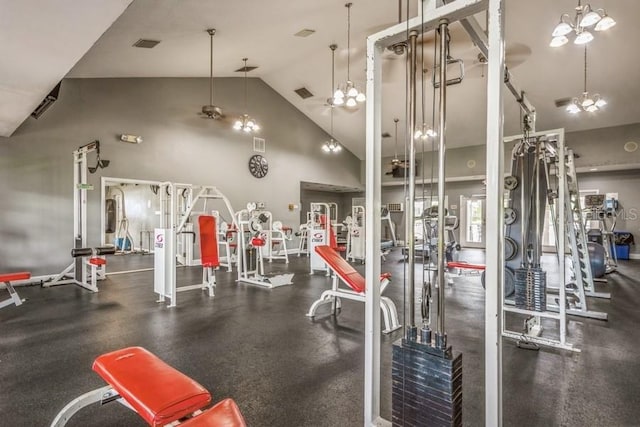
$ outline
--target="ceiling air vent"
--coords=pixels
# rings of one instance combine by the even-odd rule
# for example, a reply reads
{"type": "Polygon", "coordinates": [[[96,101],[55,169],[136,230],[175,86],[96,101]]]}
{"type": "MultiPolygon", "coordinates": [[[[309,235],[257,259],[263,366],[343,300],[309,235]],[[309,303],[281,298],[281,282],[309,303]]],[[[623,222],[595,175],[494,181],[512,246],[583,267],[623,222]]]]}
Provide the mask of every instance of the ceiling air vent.
{"type": "Polygon", "coordinates": [[[149,49],[154,47],[161,42],[157,40],[143,39],[139,39],[138,41],[133,44],[133,47],[144,48],[149,48],[149,49]]]}
{"type": "Polygon", "coordinates": [[[303,99],[306,99],[312,97],[313,95],[307,88],[303,87],[302,88],[296,89],[295,92],[297,94],[303,99]]]}

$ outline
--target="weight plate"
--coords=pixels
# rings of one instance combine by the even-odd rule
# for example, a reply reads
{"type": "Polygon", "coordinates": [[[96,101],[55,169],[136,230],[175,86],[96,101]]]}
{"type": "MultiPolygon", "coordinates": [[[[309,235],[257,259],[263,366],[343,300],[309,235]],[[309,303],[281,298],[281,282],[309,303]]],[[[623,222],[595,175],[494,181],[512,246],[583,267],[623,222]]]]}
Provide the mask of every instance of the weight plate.
{"type": "MultiPolygon", "coordinates": [[[[515,276],[513,270],[505,265],[504,274],[504,291],[503,293],[505,298],[511,296],[515,291],[515,276]]],[[[483,271],[481,275],[481,283],[484,290],[485,288],[485,271],[483,271]]]]}
{"type": "Polygon", "coordinates": [[[504,247],[505,255],[504,253],[505,261],[509,261],[515,258],[518,252],[518,246],[515,240],[509,237],[505,237],[505,243],[504,247]]]}
{"type": "Polygon", "coordinates": [[[504,212],[504,220],[506,225],[511,225],[516,222],[517,218],[517,214],[515,210],[512,208],[506,208],[504,212]]]}
{"type": "Polygon", "coordinates": [[[504,185],[505,189],[510,191],[514,190],[518,187],[519,183],[517,176],[507,176],[504,181],[504,185]]]}

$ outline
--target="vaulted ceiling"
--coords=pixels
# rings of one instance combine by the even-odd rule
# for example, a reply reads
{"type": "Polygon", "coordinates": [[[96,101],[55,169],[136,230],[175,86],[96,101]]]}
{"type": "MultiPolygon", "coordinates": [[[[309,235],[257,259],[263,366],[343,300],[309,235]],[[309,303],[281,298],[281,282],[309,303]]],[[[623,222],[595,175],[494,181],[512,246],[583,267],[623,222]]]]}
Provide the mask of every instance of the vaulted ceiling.
{"type": "MultiPolygon", "coordinates": [[[[96,41],[66,76],[79,78],[118,77],[207,77],[209,73],[209,37],[204,29],[215,28],[214,49],[214,77],[241,76],[234,71],[242,66],[242,58],[249,57],[249,65],[259,66],[248,75],[261,78],[312,120],[328,132],[330,128],[327,100],[331,93],[331,43],[337,43],[336,81],[345,81],[347,72],[347,25],[345,0],[273,0],[266,2],[254,0],[217,1],[203,0],[135,0],[102,35],[88,34],[83,25],[69,27],[69,39],[58,37],[56,46],[78,45],[79,50],[96,41]],[[133,48],[132,43],[141,38],[161,40],[153,49],[133,48]],[[303,100],[293,90],[306,87],[314,96],[303,100]],[[301,29],[312,29],[316,32],[306,38],[294,36],[301,29]]],[[[554,100],[580,95],[583,89],[584,49],[571,43],[556,49],[548,47],[550,36],[562,13],[573,13],[575,0],[511,0],[506,2],[506,32],[507,62],[515,78],[537,109],[538,129],[565,127],[568,131],[598,128],[640,122],[640,85],[636,82],[640,67],[640,51],[633,46],[640,39],[640,27],[635,22],[640,13],[638,0],[592,1],[594,8],[604,7],[619,24],[606,32],[597,34],[588,49],[588,90],[604,95],[609,103],[604,110],[594,114],[570,115],[555,105],[554,100]]],[[[449,87],[447,141],[449,147],[484,143],[485,126],[486,73],[478,58],[478,51],[460,26],[451,25],[451,56],[465,60],[465,79],[461,84],[449,87]]],[[[351,79],[364,90],[366,36],[398,22],[398,0],[354,0],[352,10],[350,63],[351,79]]],[[[383,77],[383,130],[392,135],[384,140],[383,154],[390,155],[395,151],[393,117],[399,117],[399,140],[402,145],[405,123],[405,59],[389,52],[384,60],[383,77]]],[[[358,157],[364,157],[365,113],[363,107],[355,111],[335,110],[334,136],[358,157]]],[[[34,62],[33,73],[49,83],[62,76],[49,70],[41,51],[50,51],[52,46],[37,48],[41,38],[50,39],[52,34],[22,31],[12,47],[24,59],[34,62]]],[[[108,1],[55,0],[57,14],[70,14],[85,23],[88,12],[101,18],[102,27],[128,0],[108,1]]],[[[427,83],[424,87],[425,121],[431,122],[433,35],[426,35],[419,49],[424,52],[427,83]]],[[[505,100],[505,134],[520,133],[520,110],[510,95],[505,100]]],[[[14,29],[0,29],[2,34],[20,31],[20,21],[47,20],[47,9],[21,10],[25,15],[14,19],[14,29]]],[[[37,104],[32,102],[20,110],[24,118],[37,104]]],[[[418,1],[410,1],[410,16],[417,15],[418,1]]],[[[6,102],[3,94],[0,120],[6,121],[6,102]]],[[[41,91],[39,101],[47,94],[46,85],[33,86],[41,91]]],[[[0,83],[6,88],[5,71],[0,71],[0,83]]]]}

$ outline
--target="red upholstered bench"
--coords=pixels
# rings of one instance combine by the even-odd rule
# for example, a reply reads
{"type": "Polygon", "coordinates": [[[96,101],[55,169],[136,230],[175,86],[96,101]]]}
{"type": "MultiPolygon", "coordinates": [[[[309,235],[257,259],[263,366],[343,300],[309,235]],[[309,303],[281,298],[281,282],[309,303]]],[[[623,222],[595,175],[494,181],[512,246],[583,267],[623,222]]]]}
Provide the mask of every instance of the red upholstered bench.
{"type": "Polygon", "coordinates": [[[246,424],[242,415],[236,403],[232,399],[228,398],[223,400],[201,414],[184,422],[179,426],[190,427],[245,427],[246,424]]]}
{"type": "Polygon", "coordinates": [[[245,423],[236,404],[231,399],[227,399],[207,410],[203,410],[211,401],[211,395],[203,386],[165,363],[153,354],[140,347],[130,347],[101,355],[94,362],[92,369],[106,381],[108,385],[78,397],[63,408],[52,423],[52,427],[62,427],[79,410],[88,405],[100,401],[104,403],[117,400],[136,412],[152,427],[169,425],[244,427],[245,423]]]}
{"type": "Polygon", "coordinates": [[[23,301],[19,296],[13,287],[11,282],[21,280],[28,280],[32,275],[28,272],[18,272],[12,273],[0,274],[0,282],[4,283],[8,292],[9,292],[10,297],[0,302],[0,309],[13,304],[17,306],[21,305],[23,301]]]}

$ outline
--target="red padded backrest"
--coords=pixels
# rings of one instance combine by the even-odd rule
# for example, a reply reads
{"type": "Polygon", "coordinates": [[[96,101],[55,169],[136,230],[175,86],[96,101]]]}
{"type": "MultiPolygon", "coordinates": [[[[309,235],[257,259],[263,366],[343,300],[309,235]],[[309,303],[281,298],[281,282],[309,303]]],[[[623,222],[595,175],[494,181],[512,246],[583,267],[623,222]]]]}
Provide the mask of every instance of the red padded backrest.
{"type": "Polygon", "coordinates": [[[216,222],[215,217],[203,215],[198,218],[200,237],[200,248],[202,267],[218,267],[220,263],[219,260],[216,222]]]}
{"type": "Polygon", "coordinates": [[[30,278],[32,273],[28,272],[17,272],[15,273],[10,273],[0,274],[0,282],[8,282],[20,280],[25,280],[30,278]]]}
{"type": "Polygon", "coordinates": [[[188,415],[208,405],[211,400],[211,395],[207,390],[195,381],[171,367],[157,357],[141,347],[129,347],[99,356],[94,362],[93,369],[98,374],[122,396],[150,426],[163,426],[188,415]]]}
{"type": "Polygon", "coordinates": [[[361,293],[365,292],[365,278],[352,267],[346,260],[341,257],[339,253],[327,245],[322,245],[315,248],[316,252],[333,271],[352,289],[356,292],[361,293]]]}

